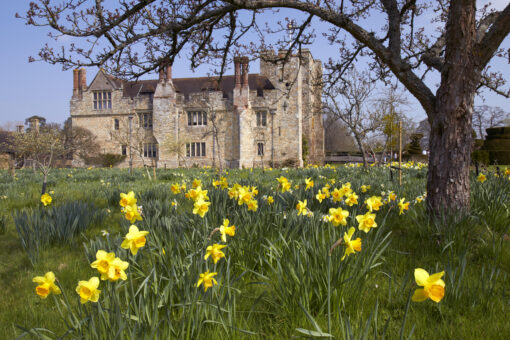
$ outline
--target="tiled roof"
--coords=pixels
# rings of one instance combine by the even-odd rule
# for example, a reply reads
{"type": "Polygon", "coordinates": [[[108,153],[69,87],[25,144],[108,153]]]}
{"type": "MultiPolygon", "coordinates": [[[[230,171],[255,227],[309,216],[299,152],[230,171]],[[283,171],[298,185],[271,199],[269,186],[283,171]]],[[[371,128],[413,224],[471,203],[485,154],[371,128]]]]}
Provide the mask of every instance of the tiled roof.
{"type": "MultiPolygon", "coordinates": [[[[173,83],[177,92],[187,96],[193,93],[199,93],[210,88],[214,90],[220,90],[225,94],[232,93],[235,85],[235,76],[231,75],[227,76],[223,76],[220,84],[217,83],[219,78],[215,77],[179,78],[174,78],[173,83]]],[[[134,82],[124,82],[124,96],[132,98],[142,93],[154,93],[158,82],[157,78],[153,80],[141,80],[134,82]]],[[[249,74],[248,79],[249,89],[258,91],[276,89],[267,77],[256,74],[249,74]]]]}

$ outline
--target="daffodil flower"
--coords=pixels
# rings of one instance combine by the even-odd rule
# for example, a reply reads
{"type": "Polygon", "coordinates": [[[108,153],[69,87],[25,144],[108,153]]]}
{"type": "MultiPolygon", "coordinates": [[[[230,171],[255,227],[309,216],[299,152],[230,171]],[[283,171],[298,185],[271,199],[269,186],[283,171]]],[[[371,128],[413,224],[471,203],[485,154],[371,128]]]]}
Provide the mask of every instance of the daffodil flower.
{"type": "Polygon", "coordinates": [[[47,193],[46,193],[41,196],[41,202],[42,202],[44,206],[46,206],[50,204],[51,204],[52,200],[52,197],[47,193]]]}
{"type": "Polygon", "coordinates": [[[206,249],[206,253],[203,260],[207,260],[210,256],[212,258],[214,263],[216,264],[221,258],[225,257],[225,255],[221,249],[225,248],[226,246],[227,245],[216,244],[211,245],[213,246],[208,246],[206,249]]]}
{"type": "Polygon", "coordinates": [[[344,260],[346,256],[348,256],[353,253],[361,251],[361,238],[358,237],[357,239],[353,240],[351,240],[352,236],[355,232],[355,228],[351,227],[348,232],[344,233],[344,234],[343,238],[345,243],[346,249],[344,255],[341,259],[342,262],[344,260]]]}
{"type": "Polygon", "coordinates": [[[133,191],[131,191],[127,194],[124,193],[120,193],[120,195],[121,199],[119,203],[122,207],[126,208],[128,206],[136,205],[137,199],[136,201],[135,195],[133,191]]]}
{"type": "Polygon", "coordinates": [[[357,221],[358,221],[358,229],[363,231],[367,234],[369,232],[371,228],[376,228],[377,226],[377,222],[376,224],[375,219],[376,215],[369,212],[365,213],[367,214],[355,216],[357,221]]]}
{"type": "Polygon", "coordinates": [[[131,225],[128,234],[126,234],[125,238],[120,246],[124,249],[129,249],[133,255],[137,254],[139,248],[145,247],[146,240],[145,236],[150,232],[146,231],[140,231],[135,225],[131,225]]]}
{"type": "Polygon", "coordinates": [[[235,226],[233,225],[229,226],[229,221],[228,219],[224,219],[223,223],[224,224],[219,227],[220,234],[221,232],[221,237],[222,241],[226,243],[226,235],[228,235],[232,237],[235,235],[235,226]]]}
{"type": "Polygon", "coordinates": [[[444,297],[445,285],[444,281],[440,278],[444,275],[444,271],[430,275],[429,276],[428,272],[421,268],[416,268],[414,274],[417,285],[425,288],[421,289],[417,289],[414,293],[412,297],[412,301],[419,302],[424,301],[429,298],[435,302],[438,302],[444,297]]]}
{"type": "Polygon", "coordinates": [[[43,276],[36,276],[31,280],[39,285],[35,289],[37,295],[44,299],[51,293],[56,294],[60,294],[61,292],[60,288],[55,284],[55,277],[54,273],[50,271],[43,276]]]}
{"type": "Polygon", "coordinates": [[[202,283],[204,287],[204,292],[206,292],[208,288],[210,288],[215,284],[217,284],[217,281],[213,278],[218,274],[215,272],[211,273],[207,271],[201,274],[200,273],[200,277],[196,285],[197,289],[202,283]]]}
{"type": "Polygon", "coordinates": [[[83,304],[89,302],[87,301],[97,302],[101,291],[97,289],[100,282],[98,277],[93,277],[86,281],[79,281],[78,285],[75,290],[80,297],[80,302],[83,304]]]}

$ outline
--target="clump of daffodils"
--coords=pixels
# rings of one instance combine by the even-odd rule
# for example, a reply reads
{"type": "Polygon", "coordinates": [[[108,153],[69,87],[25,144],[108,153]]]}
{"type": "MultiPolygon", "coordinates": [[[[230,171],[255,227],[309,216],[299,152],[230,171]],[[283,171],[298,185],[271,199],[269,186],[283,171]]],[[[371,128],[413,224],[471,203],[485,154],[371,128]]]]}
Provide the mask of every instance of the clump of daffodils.
{"type": "Polygon", "coordinates": [[[40,201],[41,199],[41,203],[45,206],[50,205],[52,201],[52,197],[47,193],[46,193],[42,195],[40,201]]]}
{"type": "Polygon", "coordinates": [[[256,195],[258,195],[258,191],[257,187],[251,186],[241,186],[240,184],[236,183],[228,190],[228,194],[231,199],[237,200],[239,206],[246,205],[249,211],[256,211],[258,208],[258,202],[255,198],[256,195]]]}
{"type": "Polygon", "coordinates": [[[119,203],[123,209],[121,211],[123,212],[126,219],[132,223],[138,220],[140,221],[142,220],[141,213],[141,206],[137,206],[137,200],[133,191],[131,191],[127,194],[123,193],[120,194],[121,199],[119,203]]]}
{"type": "Polygon", "coordinates": [[[292,186],[292,182],[289,181],[286,177],[282,176],[276,179],[279,183],[279,186],[281,190],[282,193],[286,193],[285,192],[290,190],[292,186]]]}
{"type": "Polygon", "coordinates": [[[209,197],[207,196],[208,192],[207,190],[203,190],[199,184],[202,183],[196,179],[193,183],[194,188],[190,189],[185,195],[186,198],[193,200],[194,204],[193,209],[193,214],[199,215],[202,219],[208,211],[210,206],[211,202],[209,202],[209,197]]]}

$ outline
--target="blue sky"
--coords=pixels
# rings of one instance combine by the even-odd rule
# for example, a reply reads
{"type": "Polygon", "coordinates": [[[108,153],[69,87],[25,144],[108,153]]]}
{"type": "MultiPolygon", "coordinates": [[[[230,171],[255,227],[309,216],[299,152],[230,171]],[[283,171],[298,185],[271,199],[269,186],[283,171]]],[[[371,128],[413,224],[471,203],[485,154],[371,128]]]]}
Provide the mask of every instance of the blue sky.
{"type": "MultiPolygon", "coordinates": [[[[69,117],[69,103],[72,93],[72,70],[62,71],[61,65],[52,65],[42,62],[28,63],[28,56],[37,54],[38,50],[44,43],[49,41],[46,35],[47,30],[25,25],[23,21],[14,17],[16,12],[24,15],[28,7],[30,0],[3,0],[0,12],[0,45],[2,49],[0,56],[0,65],[3,65],[2,78],[0,85],[0,125],[5,125],[9,122],[23,122],[28,116],[37,115],[46,117],[47,121],[61,123],[69,117]]],[[[200,76],[206,75],[209,70],[206,66],[200,68],[193,74],[189,68],[189,63],[183,58],[174,64],[173,76],[177,78],[181,77],[200,76]]],[[[320,36],[314,45],[309,47],[314,57],[325,61],[330,57],[334,57],[334,48],[328,46],[320,36]]],[[[510,113],[510,100],[487,92],[485,104],[501,107],[510,113]]],[[[410,94],[409,96],[412,103],[408,110],[410,116],[416,121],[426,118],[424,112],[410,94]]],[[[507,62],[500,60],[492,63],[493,69],[500,71],[505,75],[507,80],[510,73],[510,67],[507,62]]],[[[87,77],[89,84],[98,70],[93,69],[87,69],[87,77]]],[[[498,8],[502,8],[509,1],[503,0],[491,1],[498,8]]],[[[506,49],[510,48],[510,37],[506,37],[502,47],[506,49]]],[[[258,62],[250,66],[250,72],[258,72],[258,62]]],[[[368,18],[379,23],[385,20],[381,18],[368,18]]],[[[483,104],[480,98],[476,98],[475,105],[483,104]]],[[[488,1],[479,1],[479,6],[488,1]]],[[[319,22],[315,21],[317,27],[321,28],[319,22]]]]}

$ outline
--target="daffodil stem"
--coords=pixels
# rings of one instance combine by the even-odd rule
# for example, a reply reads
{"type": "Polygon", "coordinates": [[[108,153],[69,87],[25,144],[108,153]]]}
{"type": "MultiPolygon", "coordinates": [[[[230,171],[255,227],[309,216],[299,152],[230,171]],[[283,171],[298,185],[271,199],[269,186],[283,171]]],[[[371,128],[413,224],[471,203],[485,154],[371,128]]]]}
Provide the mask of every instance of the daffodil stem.
{"type": "Polygon", "coordinates": [[[328,257],[328,270],[327,274],[328,286],[327,299],[328,317],[328,333],[331,334],[331,251],[328,257]]]}
{"type": "Polygon", "coordinates": [[[218,231],[220,231],[220,228],[216,228],[214,229],[213,229],[209,236],[209,239],[211,239],[214,234],[218,231]]]}

